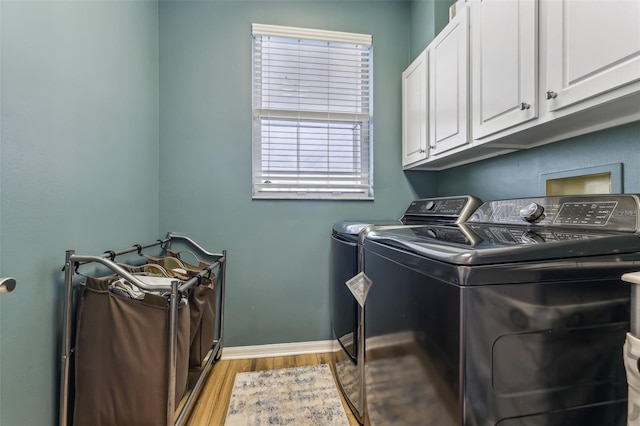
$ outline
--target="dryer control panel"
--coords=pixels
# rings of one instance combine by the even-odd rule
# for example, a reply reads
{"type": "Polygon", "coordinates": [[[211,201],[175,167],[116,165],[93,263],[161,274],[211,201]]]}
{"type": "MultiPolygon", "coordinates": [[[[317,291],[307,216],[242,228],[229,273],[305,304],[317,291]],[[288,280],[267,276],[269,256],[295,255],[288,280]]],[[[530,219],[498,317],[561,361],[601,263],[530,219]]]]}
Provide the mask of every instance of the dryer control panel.
{"type": "Polygon", "coordinates": [[[421,199],[414,200],[408,207],[401,219],[403,224],[420,224],[426,221],[432,222],[440,218],[444,222],[451,222],[460,223],[466,221],[469,217],[483,202],[477,198],[472,196],[456,196],[454,197],[448,197],[421,199]]]}
{"type": "Polygon", "coordinates": [[[553,227],[566,227],[627,232],[636,232],[640,230],[639,221],[640,200],[638,195],[623,194],[621,195],[586,195],[545,197],[501,200],[486,202],[481,206],[469,217],[468,222],[475,223],[484,223],[526,225],[553,227]]]}

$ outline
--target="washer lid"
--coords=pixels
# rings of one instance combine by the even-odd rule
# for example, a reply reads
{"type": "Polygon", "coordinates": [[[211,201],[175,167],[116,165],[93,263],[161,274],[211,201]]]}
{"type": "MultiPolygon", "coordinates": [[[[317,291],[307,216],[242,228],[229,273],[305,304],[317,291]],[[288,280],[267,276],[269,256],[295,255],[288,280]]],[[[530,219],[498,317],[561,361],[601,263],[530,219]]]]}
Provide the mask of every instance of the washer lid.
{"type": "Polygon", "coordinates": [[[510,225],[469,223],[465,224],[442,226],[435,225],[420,227],[409,227],[386,230],[374,230],[365,237],[365,247],[373,248],[375,243],[392,247],[428,258],[456,265],[485,265],[579,258],[593,256],[640,252],[640,236],[633,233],[599,232],[591,230],[581,230],[557,228],[539,228],[510,225]]]}

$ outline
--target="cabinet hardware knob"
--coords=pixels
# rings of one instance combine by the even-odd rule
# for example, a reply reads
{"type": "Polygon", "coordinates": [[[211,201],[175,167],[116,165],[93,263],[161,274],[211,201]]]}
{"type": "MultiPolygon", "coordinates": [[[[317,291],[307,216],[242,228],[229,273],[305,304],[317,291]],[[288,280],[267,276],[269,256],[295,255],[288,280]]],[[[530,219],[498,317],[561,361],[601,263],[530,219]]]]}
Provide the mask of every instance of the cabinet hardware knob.
{"type": "Polygon", "coordinates": [[[2,277],[4,278],[0,278],[0,294],[10,292],[14,290],[16,286],[16,282],[15,278],[9,277],[2,277]]]}
{"type": "Polygon", "coordinates": [[[431,150],[432,149],[436,149],[436,145],[430,145],[431,150]]]}
{"type": "Polygon", "coordinates": [[[421,149],[420,148],[419,153],[425,153],[425,149],[421,149]]]}
{"type": "Polygon", "coordinates": [[[526,110],[530,108],[530,104],[523,102],[520,105],[520,110],[526,110]]]}
{"type": "Polygon", "coordinates": [[[545,98],[548,100],[553,99],[557,97],[557,93],[553,91],[547,91],[545,94],[545,98]]]}

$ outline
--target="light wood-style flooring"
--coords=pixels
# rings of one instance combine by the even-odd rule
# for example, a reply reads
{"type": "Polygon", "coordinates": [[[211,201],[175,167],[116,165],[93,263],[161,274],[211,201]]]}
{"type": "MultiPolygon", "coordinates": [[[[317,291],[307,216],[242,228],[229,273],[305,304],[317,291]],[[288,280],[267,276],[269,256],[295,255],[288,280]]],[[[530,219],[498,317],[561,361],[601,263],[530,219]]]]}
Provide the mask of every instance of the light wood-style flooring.
{"type": "MultiPolygon", "coordinates": [[[[187,424],[189,426],[222,426],[224,423],[236,373],[314,365],[318,365],[323,363],[330,364],[331,353],[320,353],[267,358],[262,358],[235,360],[221,360],[214,364],[210,373],[195,404],[187,424]]],[[[348,406],[340,394],[350,425],[355,426],[359,425],[348,406]]]]}

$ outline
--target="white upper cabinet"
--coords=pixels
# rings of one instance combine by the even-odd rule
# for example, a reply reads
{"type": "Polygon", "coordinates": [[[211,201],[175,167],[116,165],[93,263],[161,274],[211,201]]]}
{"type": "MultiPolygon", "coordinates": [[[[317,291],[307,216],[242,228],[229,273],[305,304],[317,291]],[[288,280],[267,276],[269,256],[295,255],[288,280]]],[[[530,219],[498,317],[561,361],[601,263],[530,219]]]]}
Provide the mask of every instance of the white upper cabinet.
{"type": "Polygon", "coordinates": [[[575,0],[554,0],[547,2],[546,25],[547,38],[546,43],[546,87],[541,88],[544,92],[548,111],[555,111],[616,89],[640,80],[640,0],[601,0],[597,1],[575,0]]]}
{"type": "Polygon", "coordinates": [[[469,28],[468,8],[465,7],[458,11],[455,17],[432,42],[429,47],[429,142],[431,150],[430,156],[435,156],[470,142],[468,120],[468,98],[469,28]]]}
{"type": "Polygon", "coordinates": [[[427,99],[428,93],[428,54],[426,48],[402,74],[402,163],[404,167],[428,157],[428,103],[427,99]]]}
{"type": "MultiPolygon", "coordinates": [[[[516,150],[530,148],[627,123],[640,120],[640,0],[469,0],[457,10],[457,14],[427,47],[428,58],[428,89],[420,82],[408,82],[415,77],[403,74],[403,107],[407,111],[423,109],[421,96],[428,96],[427,112],[419,112],[421,119],[408,124],[403,115],[404,132],[413,137],[403,140],[403,164],[406,169],[440,170],[492,157],[516,150]],[[419,87],[420,94],[410,93],[404,84],[419,87]],[[425,130],[428,134],[426,146],[423,141],[425,130]]],[[[408,117],[416,117],[417,113],[408,112],[408,117]]]]}
{"type": "Polygon", "coordinates": [[[533,0],[479,0],[471,3],[471,68],[473,139],[479,139],[535,118],[538,114],[537,67],[537,51],[538,31],[537,2],[533,0]]]}

